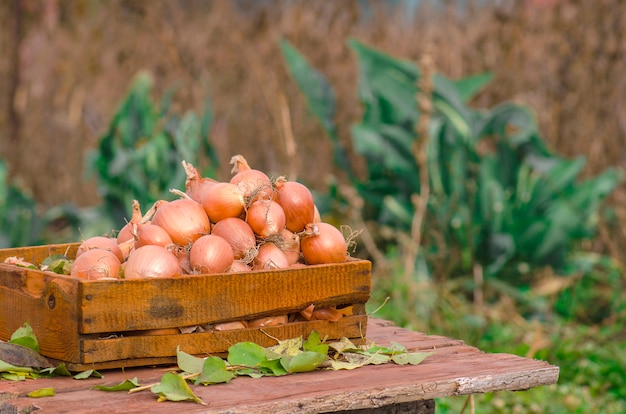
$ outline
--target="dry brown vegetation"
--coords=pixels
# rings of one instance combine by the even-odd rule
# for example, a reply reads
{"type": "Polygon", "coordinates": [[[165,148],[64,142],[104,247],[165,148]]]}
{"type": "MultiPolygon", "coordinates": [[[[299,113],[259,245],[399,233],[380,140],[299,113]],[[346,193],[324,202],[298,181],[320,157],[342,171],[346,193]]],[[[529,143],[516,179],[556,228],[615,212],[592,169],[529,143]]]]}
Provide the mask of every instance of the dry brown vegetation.
{"type": "MultiPolygon", "coordinates": [[[[205,97],[212,99],[215,121],[210,139],[225,164],[232,154],[242,152],[252,164],[266,171],[284,172],[293,168],[314,187],[321,188],[333,170],[330,147],[319,126],[308,113],[303,98],[285,72],[277,41],[283,37],[293,42],[333,83],[338,99],[338,123],[343,140],[349,146],[349,126],[361,113],[355,91],[357,67],[345,40],[353,37],[393,55],[417,61],[428,47],[439,72],[454,78],[485,71],[494,72],[494,81],[472,104],[486,108],[508,99],[530,105],[536,111],[543,135],[554,151],[567,156],[585,155],[588,159],[587,175],[598,173],[608,166],[626,167],[626,12],[622,0],[594,0],[520,1],[506,7],[435,8],[427,3],[412,16],[382,9],[382,2],[372,1],[368,12],[356,0],[334,1],[181,1],[15,0],[0,3],[0,138],[0,155],[10,166],[11,176],[31,191],[39,202],[49,206],[68,201],[83,205],[97,204],[98,197],[94,182],[85,180],[84,155],[95,146],[134,75],[142,69],[154,74],[158,94],[177,85],[176,104],[179,111],[200,111],[205,97]],[[281,111],[289,109],[298,152],[294,166],[287,153],[281,111]]],[[[619,225],[603,225],[596,249],[607,250],[625,263],[621,247],[626,239],[626,188],[623,184],[613,196],[619,225]]]]}

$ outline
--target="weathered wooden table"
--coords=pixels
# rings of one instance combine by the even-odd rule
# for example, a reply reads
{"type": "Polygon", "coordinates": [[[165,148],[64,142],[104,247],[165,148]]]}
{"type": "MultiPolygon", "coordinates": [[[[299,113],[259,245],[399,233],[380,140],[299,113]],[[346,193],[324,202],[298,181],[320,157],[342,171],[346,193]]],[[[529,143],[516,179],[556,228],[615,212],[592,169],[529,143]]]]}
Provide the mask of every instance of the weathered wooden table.
{"type": "Polygon", "coordinates": [[[238,377],[227,384],[193,387],[193,392],[209,405],[204,406],[191,402],[157,402],[157,396],[149,391],[130,394],[125,392],[110,393],[91,389],[93,385],[116,385],[127,379],[137,378],[142,385],[158,382],[168,367],[155,367],[109,370],[104,371],[101,379],[76,380],[68,377],[43,378],[17,382],[5,380],[0,381],[0,413],[69,413],[167,413],[179,411],[187,413],[314,413],[337,412],[370,413],[434,413],[435,398],[506,390],[516,391],[556,383],[560,369],[543,361],[529,359],[509,354],[488,354],[459,340],[415,332],[400,328],[387,321],[371,318],[368,325],[367,338],[380,345],[389,345],[391,341],[398,342],[412,351],[434,351],[434,354],[417,366],[388,364],[367,366],[353,370],[335,371],[318,371],[285,376],[260,378],[238,377]],[[31,398],[25,395],[31,391],[53,386],[57,395],[51,397],[31,398]]]}

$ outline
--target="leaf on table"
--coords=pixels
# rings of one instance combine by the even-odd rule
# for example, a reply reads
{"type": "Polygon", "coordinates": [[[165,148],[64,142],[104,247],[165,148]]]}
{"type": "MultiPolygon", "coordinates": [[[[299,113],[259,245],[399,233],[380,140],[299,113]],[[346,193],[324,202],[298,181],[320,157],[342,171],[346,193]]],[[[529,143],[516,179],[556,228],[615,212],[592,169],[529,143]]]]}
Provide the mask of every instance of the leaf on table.
{"type": "Polygon", "coordinates": [[[28,397],[35,398],[48,397],[53,396],[55,395],[55,391],[53,387],[45,387],[47,388],[43,388],[32,391],[27,394],[28,397]]]}
{"type": "Polygon", "coordinates": [[[27,372],[21,372],[8,371],[4,372],[0,372],[0,378],[3,379],[13,381],[26,381],[24,380],[29,379],[33,378],[33,373],[27,372]]]}
{"type": "Polygon", "coordinates": [[[358,351],[362,350],[349,339],[345,337],[343,337],[338,341],[328,343],[328,347],[340,353],[358,351]]]}
{"type": "Polygon", "coordinates": [[[180,369],[185,372],[194,374],[203,372],[203,367],[205,363],[205,359],[194,356],[189,354],[182,351],[177,346],[177,364],[180,369]]]}
{"type": "Polygon", "coordinates": [[[166,400],[173,401],[186,401],[188,400],[193,401],[199,404],[205,405],[207,404],[193,393],[186,380],[180,376],[176,374],[168,372],[163,375],[160,383],[151,387],[152,392],[159,395],[158,401],[161,402],[166,400]]]}
{"type": "Polygon", "coordinates": [[[303,344],[302,348],[306,351],[319,352],[317,353],[328,354],[329,346],[322,341],[320,337],[319,332],[313,330],[309,335],[307,339],[303,344]]]}
{"type": "Polygon", "coordinates": [[[343,354],[343,357],[350,363],[357,364],[361,366],[368,365],[378,365],[388,363],[391,359],[390,355],[381,354],[355,353],[352,352],[343,354]]]}
{"type": "Polygon", "coordinates": [[[265,348],[253,342],[240,342],[229,347],[227,360],[232,365],[242,365],[250,367],[257,367],[261,361],[266,361],[267,359],[265,348]]]}
{"type": "Polygon", "coordinates": [[[212,356],[205,359],[201,373],[197,378],[194,383],[196,385],[200,384],[205,385],[220,383],[227,383],[236,376],[234,373],[228,370],[225,362],[221,357],[212,356]]]}
{"type": "Polygon", "coordinates": [[[328,355],[310,351],[301,351],[300,353],[294,356],[284,356],[280,361],[283,366],[288,373],[309,372],[318,368],[324,361],[328,360],[328,355]]]}
{"type": "Polygon", "coordinates": [[[350,370],[362,367],[363,365],[359,363],[350,362],[346,361],[332,359],[328,361],[328,365],[327,368],[331,370],[350,370]]]}
{"type": "Polygon", "coordinates": [[[95,370],[91,369],[80,372],[74,375],[73,378],[79,380],[86,379],[91,377],[98,378],[103,378],[103,375],[99,372],[95,370]]]}
{"type": "Polygon", "coordinates": [[[432,352],[408,352],[406,353],[393,355],[391,358],[393,362],[400,365],[404,365],[408,364],[413,365],[418,365],[428,357],[434,354],[432,352]]]}
{"type": "MultiPolygon", "coordinates": [[[[32,328],[28,322],[26,322],[11,335],[9,342],[10,343],[23,346],[28,348],[37,353],[39,352],[39,347],[37,339],[32,328]]],[[[48,365],[44,365],[40,367],[50,366],[48,361],[48,365]]]]}
{"type": "Polygon", "coordinates": [[[55,376],[72,376],[71,372],[68,370],[64,363],[60,363],[58,366],[54,367],[46,368],[40,371],[40,374],[44,375],[55,376]]]}
{"type": "Polygon", "coordinates": [[[99,385],[92,387],[93,389],[110,392],[123,391],[128,391],[137,387],[139,387],[139,383],[137,377],[129,380],[128,379],[116,385],[111,386],[99,385]]]}
{"type": "Polygon", "coordinates": [[[283,366],[281,362],[281,355],[276,359],[269,359],[265,361],[261,361],[259,365],[264,368],[268,369],[271,373],[271,374],[275,376],[279,376],[286,375],[288,372],[283,366]]]}
{"type": "Polygon", "coordinates": [[[10,365],[34,368],[47,368],[53,365],[45,358],[35,351],[30,348],[29,347],[14,343],[0,341],[0,360],[10,365]]]}
{"type": "Polygon", "coordinates": [[[294,338],[280,341],[279,340],[279,344],[268,348],[267,349],[281,356],[295,356],[300,352],[303,345],[303,337],[294,338]]]}

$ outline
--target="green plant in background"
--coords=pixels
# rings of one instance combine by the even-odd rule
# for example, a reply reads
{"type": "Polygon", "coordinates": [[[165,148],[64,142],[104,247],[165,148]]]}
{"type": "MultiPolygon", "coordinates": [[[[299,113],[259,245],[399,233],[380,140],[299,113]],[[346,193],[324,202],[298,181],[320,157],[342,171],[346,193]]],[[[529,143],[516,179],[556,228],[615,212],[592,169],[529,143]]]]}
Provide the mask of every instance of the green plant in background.
{"type": "Polygon", "coordinates": [[[13,183],[8,182],[7,169],[4,161],[0,160],[0,248],[4,248],[34,244],[39,240],[39,234],[43,223],[37,213],[37,206],[35,200],[13,183]]]}
{"type": "MultiPolygon", "coordinates": [[[[430,180],[430,195],[426,233],[437,232],[439,244],[426,240],[426,250],[441,245],[459,251],[461,259],[454,272],[466,273],[479,263],[486,275],[518,285],[530,282],[534,270],[547,265],[561,272],[572,267],[568,258],[574,242],[593,236],[598,220],[600,203],[622,179],[617,169],[608,169],[598,176],[582,181],[578,179],[585,162],[583,158],[568,160],[550,152],[541,138],[533,115],[525,106],[507,102],[491,109],[471,109],[466,103],[491,79],[488,74],[453,81],[441,75],[434,74],[433,111],[429,128],[427,166],[417,164],[411,148],[415,140],[415,124],[420,116],[415,99],[419,70],[413,63],[393,58],[355,41],[349,41],[359,63],[358,93],[364,108],[363,118],[351,128],[353,147],[365,160],[367,176],[360,179],[347,162],[341,163],[365,204],[365,220],[406,233],[410,227],[414,211],[411,196],[420,193],[419,168],[428,168],[430,180]]],[[[330,109],[334,108],[334,98],[330,85],[290,44],[283,40],[282,46],[286,63],[313,110],[335,143],[336,159],[346,159],[338,143],[330,109]]]]}
{"type": "Polygon", "coordinates": [[[207,159],[210,163],[210,169],[200,170],[204,176],[213,176],[218,164],[217,156],[207,139],[208,133],[212,120],[210,105],[206,102],[205,111],[200,117],[191,111],[181,115],[172,111],[171,105],[172,91],[167,92],[159,104],[154,103],[151,96],[153,83],[152,77],[146,73],[140,73],[133,82],[127,95],[116,111],[105,134],[100,138],[99,147],[89,155],[90,171],[97,175],[100,192],[104,201],[102,212],[109,217],[115,229],[132,215],[132,199],[139,200],[142,209],[148,209],[156,200],[173,198],[169,192],[171,188],[183,189],[185,182],[185,172],[181,165],[183,159],[199,168],[198,163],[207,159]]]}

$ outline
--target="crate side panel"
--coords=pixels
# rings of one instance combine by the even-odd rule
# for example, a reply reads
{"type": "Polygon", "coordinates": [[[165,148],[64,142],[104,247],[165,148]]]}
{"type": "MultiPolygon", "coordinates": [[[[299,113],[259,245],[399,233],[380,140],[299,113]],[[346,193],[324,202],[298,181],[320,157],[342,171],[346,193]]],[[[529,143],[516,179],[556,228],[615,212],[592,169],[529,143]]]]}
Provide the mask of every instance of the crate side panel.
{"type": "Polygon", "coordinates": [[[226,353],[231,345],[239,342],[250,341],[266,347],[276,345],[276,339],[283,340],[302,336],[306,338],[314,329],[327,339],[338,339],[342,337],[355,338],[365,338],[366,334],[367,320],[367,315],[356,315],[345,317],[338,322],[320,321],[297,322],[284,325],[252,329],[172,335],[130,336],[116,338],[98,339],[84,339],[85,363],[108,366],[119,362],[119,367],[145,363],[145,358],[158,358],[175,356],[177,347],[186,353],[203,356],[226,353]]]}
{"type": "Polygon", "coordinates": [[[31,325],[39,343],[41,354],[47,357],[76,362],[80,362],[81,354],[78,337],[78,322],[80,318],[76,299],[77,295],[77,282],[66,277],[57,277],[40,271],[27,269],[1,264],[0,269],[0,339],[8,340],[14,331],[27,322],[31,325]]]}
{"type": "Polygon", "coordinates": [[[83,317],[79,333],[115,333],[138,330],[190,326],[201,324],[244,319],[297,312],[312,304],[321,307],[368,302],[370,294],[371,274],[371,262],[361,260],[335,265],[309,266],[304,268],[230,274],[187,276],[168,279],[125,280],[113,281],[80,281],[83,291],[81,307],[83,317]]]}
{"type": "Polygon", "coordinates": [[[39,265],[47,257],[57,254],[62,254],[72,259],[75,257],[78,247],[81,243],[70,243],[68,244],[56,244],[36,246],[32,246],[4,249],[0,249],[0,262],[4,262],[9,257],[17,257],[34,264],[39,265]]]}

